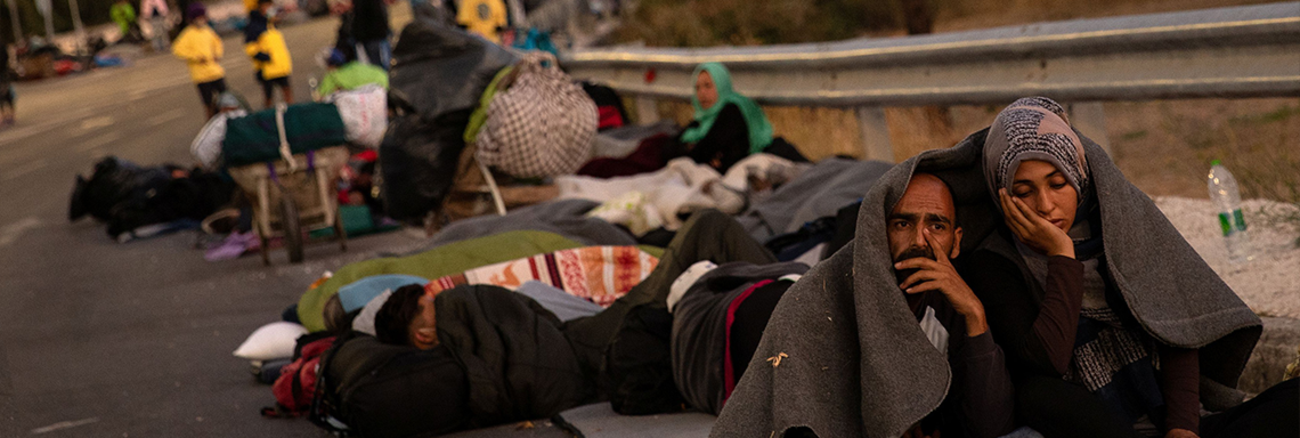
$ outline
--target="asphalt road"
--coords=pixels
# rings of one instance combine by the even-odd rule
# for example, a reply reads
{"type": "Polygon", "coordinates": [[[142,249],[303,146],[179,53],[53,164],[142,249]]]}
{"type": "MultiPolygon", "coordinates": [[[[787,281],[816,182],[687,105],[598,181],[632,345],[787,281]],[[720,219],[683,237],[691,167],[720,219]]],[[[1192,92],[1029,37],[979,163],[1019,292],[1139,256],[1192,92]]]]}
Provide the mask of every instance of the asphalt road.
{"type": "MultiPolygon", "coordinates": [[[[122,68],[103,69],[82,75],[18,85],[18,125],[0,132],[0,437],[39,436],[156,437],[317,437],[325,435],[305,420],[268,420],[257,415],[260,408],[274,404],[269,387],[254,383],[247,362],[230,354],[258,326],[275,320],[324,271],[386,251],[405,251],[420,241],[413,233],[403,232],[351,239],[349,253],[327,244],[307,248],[305,264],[289,265],[283,252],[274,254],[272,267],[264,267],[257,256],[216,263],[205,262],[190,232],[123,244],[114,243],[91,218],[69,224],[65,213],[75,174],[89,172],[96,159],[112,154],[141,164],[192,163],[188,145],[205,121],[199,98],[183,64],[169,55],[154,55],[122,68]]],[[[334,40],[335,20],[321,20],[283,29],[295,63],[293,86],[300,101],[308,97],[307,76],[322,74],[312,58],[334,40]]],[[[260,104],[261,97],[239,38],[228,38],[223,62],[229,85],[260,104]]]]}

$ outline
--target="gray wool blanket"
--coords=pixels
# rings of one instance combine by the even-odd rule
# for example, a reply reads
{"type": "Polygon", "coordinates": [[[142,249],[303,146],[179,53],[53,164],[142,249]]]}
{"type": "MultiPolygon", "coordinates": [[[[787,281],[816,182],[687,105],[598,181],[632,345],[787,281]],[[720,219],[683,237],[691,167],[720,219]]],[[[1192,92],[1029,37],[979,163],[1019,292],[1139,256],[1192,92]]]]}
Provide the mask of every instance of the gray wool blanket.
{"type": "Polygon", "coordinates": [[[893,165],[880,161],[855,161],[838,158],[828,158],[817,163],[793,180],[776,189],[770,197],[756,204],[736,218],[753,238],[761,242],[778,235],[796,231],[805,223],[826,216],[834,216],[839,209],[860,199],[870,186],[893,165]]]}
{"type": "Polygon", "coordinates": [[[608,245],[613,246],[637,244],[635,238],[625,231],[599,218],[589,218],[584,215],[600,204],[585,200],[554,200],[513,210],[504,216],[490,215],[465,219],[451,223],[434,235],[417,253],[440,246],[465,240],[518,230],[530,230],[552,232],[585,245],[595,246],[608,245]]]}
{"type": "MultiPolygon", "coordinates": [[[[896,437],[940,405],[946,395],[951,375],[945,358],[926,339],[896,285],[885,229],[886,215],[899,200],[914,172],[934,173],[952,188],[959,223],[963,228],[962,253],[972,252],[1001,222],[982,174],[982,151],[987,129],[948,149],[928,151],[893,167],[866,192],[853,242],[814,268],[787,292],[775,310],[759,349],[712,431],[714,437],[781,437],[790,429],[805,427],[822,437],[896,437]]],[[[1102,213],[1103,238],[1111,272],[1136,318],[1155,338],[1179,347],[1202,347],[1202,374],[1229,387],[1234,385],[1261,331],[1260,321],[1204,262],[1144,193],[1130,184],[1100,147],[1083,138],[1102,213]]]]}

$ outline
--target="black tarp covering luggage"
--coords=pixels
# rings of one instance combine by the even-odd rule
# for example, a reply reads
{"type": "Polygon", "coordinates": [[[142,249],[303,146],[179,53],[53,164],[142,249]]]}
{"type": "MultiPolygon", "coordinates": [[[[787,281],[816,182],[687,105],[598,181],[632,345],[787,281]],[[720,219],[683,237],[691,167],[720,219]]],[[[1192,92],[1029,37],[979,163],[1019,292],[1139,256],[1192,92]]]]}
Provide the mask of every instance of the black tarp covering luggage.
{"type": "Polygon", "coordinates": [[[452,185],[460,155],[465,145],[462,138],[470,114],[477,105],[483,91],[498,71],[516,61],[516,57],[504,49],[460,29],[423,18],[405,27],[393,54],[396,63],[390,73],[390,102],[405,111],[392,121],[380,149],[385,208],[388,215],[396,220],[419,221],[429,212],[437,209],[452,185]]]}

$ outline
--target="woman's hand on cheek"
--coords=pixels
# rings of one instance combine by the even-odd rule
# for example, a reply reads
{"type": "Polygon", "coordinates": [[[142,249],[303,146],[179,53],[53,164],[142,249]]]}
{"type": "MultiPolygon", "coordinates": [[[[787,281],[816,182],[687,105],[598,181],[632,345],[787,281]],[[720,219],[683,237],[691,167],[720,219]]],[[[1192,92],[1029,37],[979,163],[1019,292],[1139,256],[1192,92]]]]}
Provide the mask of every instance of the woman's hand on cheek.
{"type": "Polygon", "coordinates": [[[1005,189],[1000,189],[998,193],[1005,222],[1017,239],[1031,248],[1050,256],[1063,256],[1071,258],[1075,257],[1073,242],[1065,231],[1058,228],[1037,214],[1021,200],[1010,196],[1005,189]]]}

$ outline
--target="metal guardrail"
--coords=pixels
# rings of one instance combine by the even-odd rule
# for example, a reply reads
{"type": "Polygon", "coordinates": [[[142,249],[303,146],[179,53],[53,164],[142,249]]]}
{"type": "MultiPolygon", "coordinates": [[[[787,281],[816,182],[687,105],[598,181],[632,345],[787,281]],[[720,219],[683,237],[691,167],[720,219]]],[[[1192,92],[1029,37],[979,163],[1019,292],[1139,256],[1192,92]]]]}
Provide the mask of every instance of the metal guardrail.
{"type": "Polygon", "coordinates": [[[754,47],[691,49],[618,48],[576,51],[562,55],[561,63],[574,77],[601,82],[626,95],[638,96],[641,109],[650,109],[654,98],[688,99],[693,92],[692,70],[701,62],[718,61],[729,66],[737,90],[763,104],[857,108],[868,158],[894,160],[882,109],[886,106],[977,104],[1004,104],[1023,96],[1042,95],[1073,104],[1073,119],[1081,130],[1105,144],[1104,114],[1099,101],[1199,98],[1238,98],[1300,96],[1300,1],[1255,6],[1046,23],[973,31],[895,38],[865,38],[838,42],[754,47]]]}

